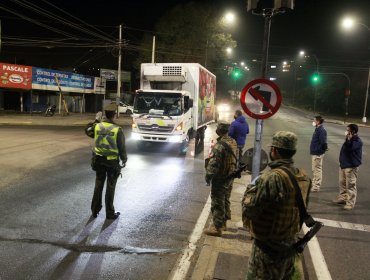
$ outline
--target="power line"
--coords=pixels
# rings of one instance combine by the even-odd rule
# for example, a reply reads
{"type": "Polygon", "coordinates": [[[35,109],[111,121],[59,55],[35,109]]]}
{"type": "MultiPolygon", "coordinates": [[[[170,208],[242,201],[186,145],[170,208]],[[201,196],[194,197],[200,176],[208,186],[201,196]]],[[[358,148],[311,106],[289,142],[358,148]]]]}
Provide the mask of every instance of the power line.
{"type": "MultiPolygon", "coordinates": [[[[61,23],[77,30],[99,38],[105,40],[112,42],[116,42],[110,38],[89,30],[89,29],[82,27],[81,27],[70,21],[66,20],[65,19],[46,10],[40,7],[25,0],[23,2],[19,0],[10,0],[10,1],[15,3],[38,14],[40,14],[47,17],[55,20],[61,23]]],[[[42,1],[51,5],[59,10],[64,12],[63,10],[51,4],[44,0],[42,0],[42,1]]],[[[72,17],[74,18],[80,21],[82,21],[73,16],[72,17]]],[[[66,12],[65,13],[72,16],[66,12]]]]}

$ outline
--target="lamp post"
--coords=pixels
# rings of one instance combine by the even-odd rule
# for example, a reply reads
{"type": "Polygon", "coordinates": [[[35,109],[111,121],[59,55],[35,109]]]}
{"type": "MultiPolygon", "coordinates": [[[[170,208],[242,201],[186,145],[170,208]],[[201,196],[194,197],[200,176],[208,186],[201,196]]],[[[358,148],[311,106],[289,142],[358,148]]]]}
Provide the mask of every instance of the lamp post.
{"type": "MultiPolygon", "coordinates": [[[[263,53],[261,67],[261,77],[264,78],[267,76],[267,68],[268,62],[270,37],[271,23],[273,16],[283,13],[287,10],[292,10],[294,6],[294,0],[280,1],[274,1],[274,8],[264,8],[260,9],[258,6],[258,1],[252,0],[247,0],[247,11],[252,11],[252,14],[258,15],[264,17],[264,25],[263,48],[263,53]]],[[[261,155],[262,138],[263,128],[263,119],[256,119],[255,136],[255,142],[253,151],[252,176],[252,180],[258,177],[260,171],[261,155]]]]}
{"type": "MultiPolygon", "coordinates": [[[[358,21],[353,18],[349,17],[347,17],[342,20],[342,28],[346,30],[350,30],[353,29],[356,24],[361,26],[365,28],[370,32],[370,27],[365,24],[358,21]]],[[[367,122],[366,113],[367,115],[367,106],[369,89],[370,75],[370,67],[369,65],[369,69],[367,81],[367,86],[365,96],[364,108],[362,122],[365,123],[367,122]]]]}

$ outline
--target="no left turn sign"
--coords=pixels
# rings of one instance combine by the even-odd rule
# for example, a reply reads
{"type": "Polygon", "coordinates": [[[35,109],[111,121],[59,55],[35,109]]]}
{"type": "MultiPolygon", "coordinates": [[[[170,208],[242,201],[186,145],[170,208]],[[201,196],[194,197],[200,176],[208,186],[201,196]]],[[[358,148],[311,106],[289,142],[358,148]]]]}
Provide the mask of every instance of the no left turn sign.
{"type": "Polygon", "coordinates": [[[265,79],[257,79],[248,83],[243,89],[240,96],[240,103],[245,113],[251,117],[255,119],[266,119],[270,117],[275,114],[278,110],[281,104],[282,99],[281,95],[280,90],[276,84],[269,80],[265,79]]]}

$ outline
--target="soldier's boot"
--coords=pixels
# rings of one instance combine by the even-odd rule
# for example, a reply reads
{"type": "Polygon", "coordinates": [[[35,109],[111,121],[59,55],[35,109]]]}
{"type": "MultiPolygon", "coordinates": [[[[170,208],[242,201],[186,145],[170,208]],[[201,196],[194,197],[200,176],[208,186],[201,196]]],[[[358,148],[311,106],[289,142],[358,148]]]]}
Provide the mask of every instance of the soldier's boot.
{"type": "Polygon", "coordinates": [[[222,235],[222,231],[221,228],[218,228],[213,225],[212,226],[205,230],[204,229],[204,234],[211,236],[215,236],[220,237],[222,235]]]}
{"type": "Polygon", "coordinates": [[[222,230],[220,231],[227,231],[227,221],[225,221],[220,229],[222,230]]]}

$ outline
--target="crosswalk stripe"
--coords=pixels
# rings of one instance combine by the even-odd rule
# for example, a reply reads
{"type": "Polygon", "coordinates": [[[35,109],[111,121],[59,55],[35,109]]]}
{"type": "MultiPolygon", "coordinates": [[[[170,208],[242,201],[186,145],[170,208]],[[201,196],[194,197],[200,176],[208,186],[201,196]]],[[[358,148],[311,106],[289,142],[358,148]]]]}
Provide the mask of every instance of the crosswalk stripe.
{"type": "Polygon", "coordinates": [[[345,229],[361,231],[370,232],[370,225],[361,224],[357,224],[353,223],[343,222],[332,220],[315,218],[315,220],[319,221],[325,224],[323,225],[325,226],[345,229]]]}

